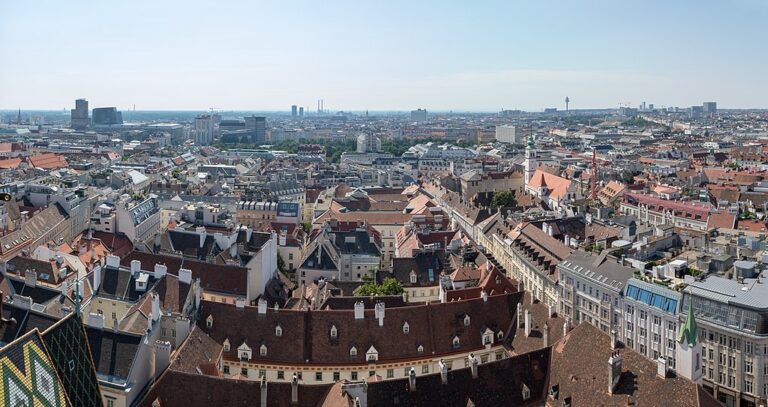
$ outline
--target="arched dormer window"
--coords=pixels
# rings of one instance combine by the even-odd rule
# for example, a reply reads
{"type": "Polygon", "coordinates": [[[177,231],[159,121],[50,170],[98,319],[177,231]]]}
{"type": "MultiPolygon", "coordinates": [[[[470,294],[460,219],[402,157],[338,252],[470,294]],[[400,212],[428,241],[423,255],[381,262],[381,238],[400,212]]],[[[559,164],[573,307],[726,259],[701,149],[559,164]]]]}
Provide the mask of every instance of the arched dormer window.
{"type": "Polygon", "coordinates": [[[469,315],[465,315],[463,322],[464,326],[469,326],[470,324],[470,319],[469,315]]]}
{"type": "Polygon", "coordinates": [[[338,331],[335,325],[332,325],[330,329],[330,336],[332,339],[336,339],[338,336],[338,331]]]}
{"type": "Polygon", "coordinates": [[[452,347],[455,349],[460,347],[460,340],[458,336],[454,336],[452,340],[452,347]]]}
{"type": "Polygon", "coordinates": [[[409,334],[410,330],[410,328],[408,322],[405,322],[403,325],[402,329],[404,334],[409,334]]]}
{"type": "Polygon", "coordinates": [[[356,357],[357,355],[357,350],[354,346],[352,348],[351,346],[349,353],[351,358],[352,357],[356,357]]]}
{"type": "Polygon", "coordinates": [[[278,324],[275,329],[275,334],[277,337],[281,337],[283,332],[281,326],[278,324]]]}
{"type": "Polygon", "coordinates": [[[213,324],[213,317],[214,316],[210,315],[206,318],[206,325],[208,329],[211,329],[213,324]]]}
{"type": "Polygon", "coordinates": [[[419,345],[417,349],[417,353],[419,354],[423,354],[424,350],[424,347],[421,345],[419,345]]]}
{"type": "Polygon", "coordinates": [[[417,282],[417,275],[415,271],[413,270],[411,270],[410,275],[410,283],[412,284],[416,284],[417,282]]]}
{"type": "Polygon", "coordinates": [[[503,339],[504,335],[503,331],[499,330],[501,331],[498,331],[496,337],[498,341],[499,339],[499,341],[503,339]]]}
{"type": "Polygon", "coordinates": [[[265,357],[263,356],[267,356],[267,348],[266,346],[262,344],[260,348],[260,356],[265,357]]]}
{"type": "Polygon", "coordinates": [[[238,358],[242,361],[246,360],[250,361],[251,360],[252,352],[251,348],[244,342],[243,344],[238,347],[238,358]]]}
{"type": "Polygon", "coordinates": [[[228,339],[228,338],[224,341],[223,345],[223,349],[225,352],[229,352],[230,350],[230,343],[228,339]]]}

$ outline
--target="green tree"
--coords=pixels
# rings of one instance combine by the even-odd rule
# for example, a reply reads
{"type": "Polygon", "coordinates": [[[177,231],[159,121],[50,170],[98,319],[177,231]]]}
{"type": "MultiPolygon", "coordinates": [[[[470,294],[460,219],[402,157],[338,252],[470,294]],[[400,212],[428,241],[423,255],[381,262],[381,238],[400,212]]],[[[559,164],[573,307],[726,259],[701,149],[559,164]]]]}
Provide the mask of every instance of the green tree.
{"type": "Polygon", "coordinates": [[[381,284],[377,284],[374,282],[367,282],[361,286],[356,292],[357,296],[387,295],[401,295],[404,291],[402,286],[395,278],[385,278],[381,284]]]}
{"type": "Polygon", "coordinates": [[[513,191],[502,191],[494,193],[491,203],[491,208],[504,207],[516,207],[517,205],[515,194],[513,191]]]}

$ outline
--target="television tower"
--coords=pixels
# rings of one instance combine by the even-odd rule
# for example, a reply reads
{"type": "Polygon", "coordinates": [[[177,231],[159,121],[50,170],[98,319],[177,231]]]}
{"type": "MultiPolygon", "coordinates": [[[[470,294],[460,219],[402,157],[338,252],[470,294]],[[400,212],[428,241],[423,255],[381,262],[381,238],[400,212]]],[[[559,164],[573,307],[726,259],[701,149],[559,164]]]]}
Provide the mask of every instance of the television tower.
{"type": "Polygon", "coordinates": [[[569,104],[570,100],[568,96],[566,96],[565,100],[566,108],[566,112],[568,112],[569,108],[569,104]]]}

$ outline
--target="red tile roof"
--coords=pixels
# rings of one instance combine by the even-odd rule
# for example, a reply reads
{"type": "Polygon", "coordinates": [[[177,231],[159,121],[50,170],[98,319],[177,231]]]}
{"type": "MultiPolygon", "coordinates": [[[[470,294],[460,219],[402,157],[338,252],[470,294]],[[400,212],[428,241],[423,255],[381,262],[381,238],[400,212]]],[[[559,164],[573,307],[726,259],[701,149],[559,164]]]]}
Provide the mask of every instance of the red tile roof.
{"type": "Polygon", "coordinates": [[[51,153],[45,153],[28,157],[28,161],[33,167],[43,169],[55,169],[64,168],[68,166],[68,164],[66,160],[63,156],[51,153]]]}

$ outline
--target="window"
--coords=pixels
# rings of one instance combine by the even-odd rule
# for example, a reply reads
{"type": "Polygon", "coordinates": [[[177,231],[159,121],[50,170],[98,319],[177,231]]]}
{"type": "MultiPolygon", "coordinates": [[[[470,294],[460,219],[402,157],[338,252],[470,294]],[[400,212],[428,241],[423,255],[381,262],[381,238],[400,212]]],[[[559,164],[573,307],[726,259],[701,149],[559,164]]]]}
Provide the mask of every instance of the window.
{"type": "Polygon", "coordinates": [[[321,372],[316,372],[315,375],[315,380],[318,381],[322,381],[323,379],[323,373],[321,372]]]}
{"type": "Polygon", "coordinates": [[[357,355],[357,349],[354,347],[352,347],[349,352],[350,356],[352,357],[356,357],[357,355]]]}
{"type": "Polygon", "coordinates": [[[389,378],[394,378],[394,370],[392,369],[387,369],[386,377],[389,378]]]}
{"type": "Polygon", "coordinates": [[[469,326],[470,324],[470,319],[469,315],[465,315],[463,323],[464,323],[464,326],[469,326]]]}
{"type": "Polygon", "coordinates": [[[264,345],[263,344],[260,348],[260,356],[262,356],[262,357],[267,355],[267,347],[264,345]]]}
{"type": "Polygon", "coordinates": [[[495,360],[497,360],[497,361],[502,359],[503,357],[503,355],[501,351],[497,351],[495,354],[495,360]]]}
{"type": "Polygon", "coordinates": [[[427,365],[422,365],[422,374],[428,374],[429,372],[429,366],[427,365]]]}
{"type": "Polygon", "coordinates": [[[213,322],[213,316],[211,315],[210,314],[206,320],[206,325],[208,329],[212,328],[213,322]]]}
{"type": "Polygon", "coordinates": [[[246,368],[241,368],[241,375],[244,377],[248,377],[248,369],[246,368]]]}
{"type": "Polygon", "coordinates": [[[409,332],[409,326],[408,322],[405,322],[402,329],[404,334],[408,334],[409,332]]]}
{"type": "Polygon", "coordinates": [[[289,253],[289,260],[294,260],[294,256],[293,253],[289,253]]]}
{"type": "Polygon", "coordinates": [[[460,341],[458,336],[455,336],[452,341],[452,347],[455,349],[460,347],[460,341]]]}
{"type": "Polygon", "coordinates": [[[260,368],[258,376],[259,378],[266,377],[266,371],[267,370],[261,369],[260,368]]]}
{"type": "Polygon", "coordinates": [[[332,326],[330,329],[330,335],[332,339],[336,339],[338,336],[338,332],[336,327],[334,326],[336,325],[332,325],[332,326]]]}
{"type": "Polygon", "coordinates": [[[275,334],[277,337],[281,337],[282,335],[282,329],[280,325],[277,325],[275,329],[275,334]]]}
{"type": "Polygon", "coordinates": [[[350,376],[352,381],[357,380],[358,380],[358,372],[356,371],[352,371],[350,376]]]}
{"type": "Polygon", "coordinates": [[[337,372],[333,372],[333,381],[335,382],[340,380],[340,372],[336,371],[337,372]]]}
{"type": "Polygon", "coordinates": [[[416,284],[417,280],[417,276],[415,272],[412,272],[410,275],[410,283],[412,284],[416,284]]]}
{"type": "Polygon", "coordinates": [[[278,371],[277,372],[277,379],[282,380],[284,379],[284,371],[280,370],[278,371]]]}
{"type": "Polygon", "coordinates": [[[417,349],[417,353],[420,354],[422,354],[424,350],[423,346],[421,345],[419,345],[417,349]]]}
{"type": "Polygon", "coordinates": [[[488,355],[486,354],[487,355],[482,355],[481,358],[481,363],[484,364],[488,362],[488,355]]]}
{"type": "Polygon", "coordinates": [[[371,370],[368,372],[368,376],[371,377],[376,375],[376,371],[372,370],[371,370]]]}
{"type": "Polygon", "coordinates": [[[229,375],[230,373],[230,367],[228,365],[224,365],[223,368],[223,372],[225,375],[229,375]]]}
{"type": "Polygon", "coordinates": [[[498,332],[497,333],[497,340],[502,340],[504,335],[505,334],[501,331],[500,331],[498,332]]]}
{"type": "Polygon", "coordinates": [[[106,407],[113,407],[115,406],[114,401],[115,400],[107,399],[106,402],[106,407]]]}

